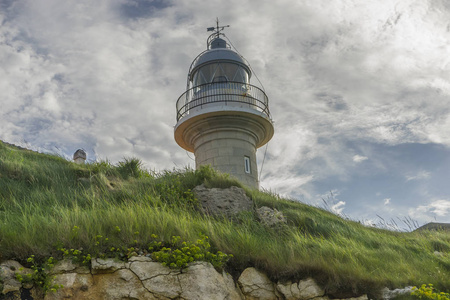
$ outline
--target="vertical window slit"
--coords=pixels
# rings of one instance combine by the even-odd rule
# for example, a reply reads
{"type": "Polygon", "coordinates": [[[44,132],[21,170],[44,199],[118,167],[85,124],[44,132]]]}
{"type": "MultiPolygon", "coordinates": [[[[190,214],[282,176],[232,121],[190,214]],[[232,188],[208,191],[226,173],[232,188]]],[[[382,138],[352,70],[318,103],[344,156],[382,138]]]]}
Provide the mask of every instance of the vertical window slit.
{"type": "Polygon", "coordinates": [[[244,156],[244,167],[245,173],[251,174],[251,170],[250,157],[246,156],[244,156]]]}

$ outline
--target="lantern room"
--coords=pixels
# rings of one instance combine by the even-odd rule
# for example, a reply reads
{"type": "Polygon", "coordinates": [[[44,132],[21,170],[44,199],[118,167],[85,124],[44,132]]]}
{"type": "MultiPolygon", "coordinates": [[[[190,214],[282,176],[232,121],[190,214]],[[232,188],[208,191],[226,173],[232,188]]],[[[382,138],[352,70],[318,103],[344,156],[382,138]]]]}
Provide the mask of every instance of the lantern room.
{"type": "Polygon", "coordinates": [[[208,50],[202,53],[196,58],[191,66],[189,74],[190,87],[200,86],[204,84],[215,83],[233,82],[248,83],[251,76],[251,72],[249,67],[242,57],[232,50],[224,39],[215,36],[212,40],[208,42],[208,50]]]}

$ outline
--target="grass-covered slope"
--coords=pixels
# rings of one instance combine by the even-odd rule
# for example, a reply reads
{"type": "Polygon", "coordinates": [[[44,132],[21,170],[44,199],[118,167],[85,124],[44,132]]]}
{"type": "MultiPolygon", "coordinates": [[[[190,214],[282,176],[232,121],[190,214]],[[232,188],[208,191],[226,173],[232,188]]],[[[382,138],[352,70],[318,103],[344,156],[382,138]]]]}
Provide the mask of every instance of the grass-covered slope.
{"type": "Polygon", "coordinates": [[[265,228],[252,213],[243,213],[233,221],[203,215],[196,209],[197,203],[191,191],[198,184],[205,183],[212,187],[223,187],[240,184],[205,167],[200,170],[168,171],[156,174],[142,170],[138,160],[130,159],[113,166],[106,162],[83,165],[77,165],[62,158],[20,149],[0,142],[0,260],[17,259],[23,262],[31,255],[35,255],[36,259],[51,257],[62,258],[61,252],[57,248],[78,249],[93,255],[112,255],[111,247],[147,253],[150,243],[155,243],[155,238],[163,244],[169,244],[172,236],[180,236],[187,241],[196,241],[202,234],[207,235],[214,250],[234,255],[225,268],[234,275],[251,265],[265,271],[274,280],[299,279],[312,276],[330,292],[370,293],[384,286],[392,288],[432,283],[437,288],[447,292],[450,288],[450,233],[442,231],[430,231],[403,233],[365,227],[357,222],[345,220],[324,210],[254,190],[245,190],[257,206],[267,206],[281,210],[288,220],[288,225],[277,229],[265,228]]]}

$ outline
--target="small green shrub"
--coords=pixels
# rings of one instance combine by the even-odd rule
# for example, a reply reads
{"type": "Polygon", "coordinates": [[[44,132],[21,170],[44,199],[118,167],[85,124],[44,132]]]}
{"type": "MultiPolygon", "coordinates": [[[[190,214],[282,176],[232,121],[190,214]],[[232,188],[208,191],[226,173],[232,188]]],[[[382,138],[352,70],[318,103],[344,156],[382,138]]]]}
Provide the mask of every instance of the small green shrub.
{"type": "MultiPolygon", "coordinates": [[[[16,271],[16,279],[22,283],[32,283],[37,286],[41,287],[46,294],[48,291],[55,292],[63,286],[59,285],[52,285],[51,283],[54,278],[48,275],[49,271],[53,268],[55,261],[53,257],[49,257],[44,263],[40,264],[35,260],[35,256],[31,255],[26,261],[31,264],[31,268],[32,272],[27,274],[22,274],[16,271]]],[[[24,271],[22,269],[18,271],[24,271]]]]}
{"type": "Polygon", "coordinates": [[[61,252],[64,258],[69,258],[75,263],[79,263],[84,265],[88,265],[90,262],[92,258],[90,254],[84,254],[82,249],[68,249],[61,247],[57,249],[57,250],[61,252]]]}
{"type": "Polygon", "coordinates": [[[413,293],[412,291],[411,295],[416,296],[420,299],[426,299],[445,300],[450,300],[450,294],[448,293],[443,292],[439,292],[434,289],[433,284],[424,284],[419,288],[418,289],[415,285],[413,288],[413,293]]]}
{"type": "MultiPolygon", "coordinates": [[[[161,241],[156,234],[150,235],[146,242],[138,240],[140,234],[137,230],[133,234],[134,239],[130,244],[123,246],[124,242],[120,240],[121,230],[119,226],[115,226],[110,233],[113,235],[111,239],[101,235],[96,235],[93,239],[94,246],[93,254],[85,254],[82,249],[69,249],[59,245],[57,250],[65,258],[69,258],[75,263],[87,265],[91,262],[92,257],[108,258],[117,258],[125,261],[131,257],[139,254],[143,255],[147,254],[152,256],[153,259],[171,268],[185,268],[188,263],[195,261],[203,261],[210,262],[216,269],[222,269],[227,261],[232,257],[219,251],[215,253],[211,252],[211,246],[206,235],[202,235],[194,243],[183,241],[180,236],[172,236],[169,241],[161,241]],[[147,248],[141,246],[147,242],[147,248]]],[[[78,238],[80,230],[78,226],[74,226],[70,233],[70,240],[74,240],[78,238]]]]}
{"type": "MultiPolygon", "coordinates": [[[[170,242],[170,247],[163,247],[158,251],[152,252],[152,259],[162,263],[162,264],[171,268],[177,268],[181,269],[186,267],[188,263],[195,261],[203,261],[210,262],[216,269],[222,269],[227,261],[234,256],[225,254],[220,251],[216,253],[209,252],[211,247],[207,236],[203,236],[195,242],[191,243],[184,241],[181,242],[181,237],[177,236],[173,236],[170,242]]],[[[154,248],[154,244],[148,248],[151,252],[154,248]]]]}

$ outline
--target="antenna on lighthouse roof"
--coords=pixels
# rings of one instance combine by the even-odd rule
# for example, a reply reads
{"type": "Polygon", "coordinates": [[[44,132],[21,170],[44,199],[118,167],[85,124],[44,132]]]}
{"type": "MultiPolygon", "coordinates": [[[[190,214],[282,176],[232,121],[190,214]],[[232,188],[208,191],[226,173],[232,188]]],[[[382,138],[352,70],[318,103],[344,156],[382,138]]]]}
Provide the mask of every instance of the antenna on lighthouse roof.
{"type": "Polygon", "coordinates": [[[213,37],[218,38],[221,36],[219,35],[224,35],[220,32],[223,31],[226,27],[230,27],[230,25],[220,26],[219,25],[219,20],[220,19],[216,18],[216,27],[209,27],[208,26],[207,31],[213,31],[213,33],[209,36],[207,41],[207,45],[209,45],[211,40],[213,37]]]}

